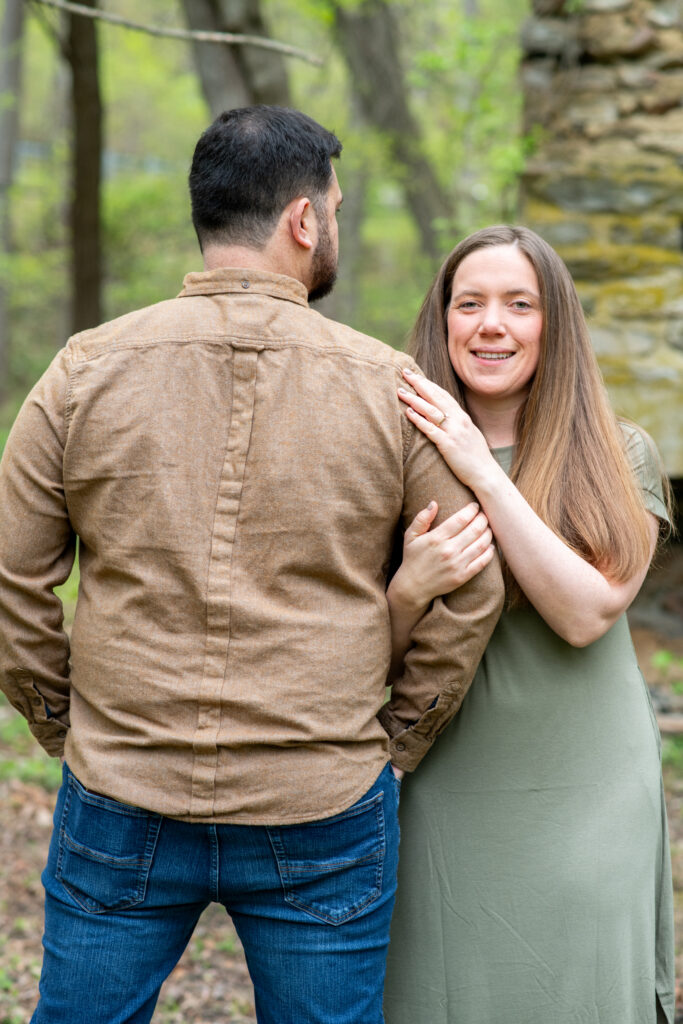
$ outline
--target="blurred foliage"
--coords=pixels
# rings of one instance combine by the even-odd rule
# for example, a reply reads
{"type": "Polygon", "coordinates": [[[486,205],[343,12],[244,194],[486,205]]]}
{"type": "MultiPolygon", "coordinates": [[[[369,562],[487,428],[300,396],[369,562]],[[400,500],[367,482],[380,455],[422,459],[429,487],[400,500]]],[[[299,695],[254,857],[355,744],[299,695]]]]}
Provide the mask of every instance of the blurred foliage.
{"type": "Polygon", "coordinates": [[[0,694],[0,781],[7,779],[17,779],[39,785],[50,791],[58,789],[61,783],[61,765],[58,759],[50,757],[34,740],[23,716],[16,714],[7,702],[3,694],[0,694]]]}
{"type": "MultiPolygon", "coordinates": [[[[190,220],[186,176],[194,142],[209,119],[194,69],[190,45],[101,24],[98,29],[106,119],[103,203],[105,262],[105,315],[109,318],[178,293],[184,273],[202,267],[190,220]]],[[[442,224],[444,254],[460,236],[486,223],[514,218],[517,178],[528,142],[519,137],[520,93],[517,81],[517,34],[528,7],[528,0],[480,0],[478,17],[468,17],[454,0],[392,1],[400,28],[404,67],[413,110],[421,125],[429,157],[453,200],[456,222],[442,224]]],[[[9,397],[0,411],[0,445],[24,395],[66,339],[69,317],[67,232],[69,119],[69,76],[46,24],[60,29],[60,15],[45,9],[27,18],[20,117],[22,142],[11,200],[13,251],[0,265],[0,274],[10,287],[11,343],[9,397]]],[[[339,292],[352,259],[357,272],[353,308],[337,314],[358,328],[401,346],[435,269],[419,253],[415,226],[405,209],[402,192],[382,138],[365,127],[355,115],[346,66],[334,45],[332,4],[327,0],[262,0],[272,37],[301,46],[324,59],[322,69],[292,59],[288,67],[295,104],[337,132],[345,146],[339,170],[340,182],[360,174],[367,183],[360,251],[341,255],[339,292]]],[[[144,21],[164,25],[183,25],[181,5],[163,0],[146,0],[144,21]]],[[[139,20],[136,0],[111,0],[110,9],[139,20]]],[[[344,0],[352,8],[360,0],[344,0]]]]}

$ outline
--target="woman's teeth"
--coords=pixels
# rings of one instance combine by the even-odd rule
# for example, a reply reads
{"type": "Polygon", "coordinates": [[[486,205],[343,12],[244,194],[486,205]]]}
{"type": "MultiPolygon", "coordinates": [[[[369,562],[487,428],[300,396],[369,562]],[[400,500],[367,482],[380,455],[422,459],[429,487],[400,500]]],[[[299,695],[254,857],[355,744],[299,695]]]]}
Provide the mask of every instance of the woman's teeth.
{"type": "Polygon", "coordinates": [[[504,360],[510,358],[513,353],[478,352],[474,352],[477,358],[494,361],[504,360]]]}

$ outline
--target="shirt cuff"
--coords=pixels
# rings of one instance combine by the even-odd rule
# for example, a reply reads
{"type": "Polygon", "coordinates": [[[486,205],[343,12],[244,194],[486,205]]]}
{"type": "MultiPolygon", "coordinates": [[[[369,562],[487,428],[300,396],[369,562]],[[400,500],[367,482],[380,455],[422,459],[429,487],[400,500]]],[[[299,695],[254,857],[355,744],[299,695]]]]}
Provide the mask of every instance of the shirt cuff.
{"type": "Polygon", "coordinates": [[[19,668],[8,672],[2,682],[2,687],[11,705],[24,717],[33,736],[49,755],[56,757],[63,757],[65,741],[69,730],[69,708],[58,716],[49,711],[43,696],[37,689],[32,674],[19,668]]]}

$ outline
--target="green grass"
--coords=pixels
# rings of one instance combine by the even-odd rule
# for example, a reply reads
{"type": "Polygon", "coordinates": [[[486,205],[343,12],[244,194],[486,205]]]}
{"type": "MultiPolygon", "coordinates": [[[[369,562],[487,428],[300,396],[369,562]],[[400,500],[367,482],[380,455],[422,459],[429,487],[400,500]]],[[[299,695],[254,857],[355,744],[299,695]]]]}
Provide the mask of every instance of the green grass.
{"type": "Polygon", "coordinates": [[[662,748],[662,763],[664,767],[669,769],[680,775],[683,775],[683,736],[679,735],[663,737],[662,748]]]}
{"type": "Polygon", "coordinates": [[[10,706],[4,695],[0,694],[0,781],[15,779],[40,786],[48,791],[53,791],[59,788],[61,781],[61,766],[59,760],[49,756],[35,741],[24,718],[10,706]]]}

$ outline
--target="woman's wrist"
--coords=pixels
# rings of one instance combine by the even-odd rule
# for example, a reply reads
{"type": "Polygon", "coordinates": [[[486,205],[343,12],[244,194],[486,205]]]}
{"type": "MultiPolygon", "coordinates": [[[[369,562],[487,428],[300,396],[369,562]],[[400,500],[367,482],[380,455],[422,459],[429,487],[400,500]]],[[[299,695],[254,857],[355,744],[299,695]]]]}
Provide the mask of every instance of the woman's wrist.
{"type": "Polygon", "coordinates": [[[400,567],[392,579],[387,589],[387,599],[391,609],[395,613],[421,617],[429,604],[429,600],[419,594],[410,579],[408,574],[400,567]]]}
{"type": "Polygon", "coordinates": [[[481,464],[476,475],[468,484],[485,512],[489,501],[499,493],[502,486],[508,483],[509,479],[492,455],[486,462],[481,464]]]}

